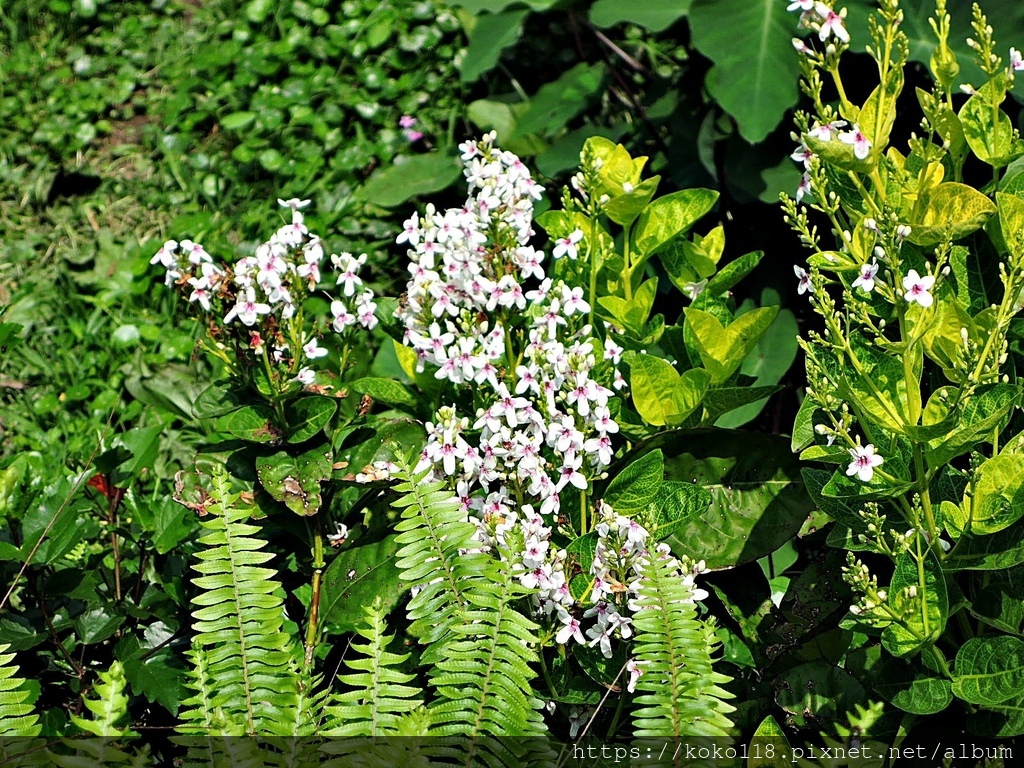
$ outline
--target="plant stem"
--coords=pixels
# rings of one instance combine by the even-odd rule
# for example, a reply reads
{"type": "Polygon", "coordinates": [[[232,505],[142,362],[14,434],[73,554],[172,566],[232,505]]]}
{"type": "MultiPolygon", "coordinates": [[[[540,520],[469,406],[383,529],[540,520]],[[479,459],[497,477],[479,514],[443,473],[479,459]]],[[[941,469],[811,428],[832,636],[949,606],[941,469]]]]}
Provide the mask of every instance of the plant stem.
{"type": "Polygon", "coordinates": [[[305,638],[305,665],[308,669],[312,666],[318,628],[319,607],[323,569],[325,564],[321,526],[319,515],[313,515],[313,572],[311,584],[311,594],[309,616],[305,638]]]}

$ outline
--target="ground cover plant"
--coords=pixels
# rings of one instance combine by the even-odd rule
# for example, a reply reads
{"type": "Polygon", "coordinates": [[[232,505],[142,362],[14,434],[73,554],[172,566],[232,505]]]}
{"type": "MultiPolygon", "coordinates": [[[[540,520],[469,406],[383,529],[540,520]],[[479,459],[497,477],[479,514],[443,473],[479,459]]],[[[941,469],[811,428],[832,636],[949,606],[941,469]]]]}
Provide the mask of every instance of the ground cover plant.
{"type": "MultiPolygon", "coordinates": [[[[886,0],[870,22],[823,3],[797,1],[770,11],[801,34],[784,45],[807,99],[795,118],[794,195],[778,214],[812,252],[804,266],[766,237],[801,304],[757,281],[763,253],[735,246],[731,204],[716,190],[679,184],[663,147],[646,157],[626,147],[665,137],[681,151],[687,143],[661,125],[617,135],[615,110],[596,92],[608,70],[576,70],[520,107],[482,56],[488,26],[516,42],[526,8],[458,6],[454,17],[419,7],[247,4],[240,15],[172,7],[140,22],[158,42],[217,39],[224,48],[188,61],[199,75],[164,103],[178,139],[129,156],[189,178],[178,219],[130,206],[114,227],[107,207],[67,206],[46,186],[33,215],[91,222],[79,266],[53,286],[24,266],[34,243],[66,244],[36,233],[5,266],[14,303],[0,324],[6,441],[0,472],[0,559],[6,579],[0,621],[0,751],[13,764],[187,763],[569,765],[575,750],[614,745],[616,759],[691,764],[690,753],[660,750],[673,742],[726,749],[715,764],[843,764],[892,765],[889,751],[957,740],[976,749],[941,755],[948,765],[999,765],[1020,733],[1021,568],[1016,310],[1020,284],[1019,141],[1008,96],[1021,54],[997,52],[989,20],[975,9],[971,43],[957,42],[944,3],[919,16],[886,0]],[[455,66],[466,82],[485,74],[489,95],[466,106],[470,121],[499,130],[455,145],[458,93],[416,112],[430,54],[458,18],[470,44],[455,66]],[[795,311],[801,318],[807,390],[789,437],[772,402],[797,351],[795,311]],[[315,155],[337,120],[366,132],[351,167],[315,155]],[[343,36],[365,44],[333,80],[323,69],[343,36]],[[866,46],[878,78],[869,84],[843,62],[866,46]],[[896,122],[911,105],[925,120],[907,143],[896,122]],[[22,398],[30,375],[73,381],[22,398]],[[342,91],[360,117],[331,115],[325,106],[342,91]],[[386,93],[384,113],[358,109],[360,93],[386,93]],[[534,165],[569,170],[564,186],[538,177],[534,165]],[[915,75],[910,59],[929,61],[934,84],[915,75]],[[79,304],[58,323],[64,285],[79,304]],[[230,57],[262,64],[223,75],[230,57]],[[417,60],[411,81],[387,76],[417,60]],[[384,270],[383,239],[401,270],[384,270]]],[[[606,49],[615,24],[626,21],[626,41],[659,56],[661,24],[699,24],[706,3],[652,20],[642,2],[621,20],[599,2],[568,11],[606,49]]],[[[32,46],[94,19],[119,20],[108,5],[50,6],[50,20],[32,46]]],[[[771,133],[777,113],[734,111],[709,72],[710,110],[723,109],[746,139],[755,118],[771,133]]],[[[5,180],[45,178],[26,140],[5,180]]],[[[28,226],[25,209],[6,208],[11,233],[28,226]]],[[[130,55],[123,76],[155,77],[130,55]]],[[[567,10],[536,2],[530,11],[551,19],[567,10]]]]}

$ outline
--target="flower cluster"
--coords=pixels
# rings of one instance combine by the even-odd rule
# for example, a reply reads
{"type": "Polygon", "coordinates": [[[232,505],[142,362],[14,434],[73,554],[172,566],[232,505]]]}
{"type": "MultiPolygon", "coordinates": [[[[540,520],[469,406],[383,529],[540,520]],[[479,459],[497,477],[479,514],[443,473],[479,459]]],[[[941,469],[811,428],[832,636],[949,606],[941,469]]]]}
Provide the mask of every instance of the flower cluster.
{"type": "MultiPolygon", "coordinates": [[[[545,254],[531,246],[533,203],[543,192],[516,155],[497,149],[492,134],[461,146],[470,196],[463,207],[442,212],[428,206],[422,217],[414,213],[397,240],[410,246],[410,278],[399,317],[405,327],[404,340],[416,353],[421,372],[430,366],[436,377],[471,395],[474,415],[459,412],[455,404],[441,408],[427,427],[427,440],[418,469],[432,468],[434,478],[447,480],[478,527],[481,547],[512,558],[522,585],[533,591],[539,614],[559,623],[557,642],[584,641],[565,569],[566,553],[551,546],[552,522],[558,518],[563,493],[584,493],[613,460],[613,436],[619,431],[608,402],[613,392],[599,381],[620,381],[615,368],[623,350],[611,340],[600,342],[588,322],[591,309],[582,288],[547,276],[544,266],[545,254]]],[[[555,244],[552,258],[577,259],[583,232],[575,231],[555,244]]],[[[608,612],[592,640],[608,649],[612,633],[629,623],[608,612]]],[[[609,605],[595,597],[595,605],[609,605]]]]}
{"type": "MultiPolygon", "coordinates": [[[[277,201],[291,212],[291,219],[256,249],[254,255],[241,258],[231,268],[216,265],[202,245],[189,240],[165,242],[150,262],[166,268],[166,284],[177,286],[205,312],[222,317],[221,324],[239,338],[242,347],[276,365],[285,365],[303,385],[314,383],[314,372],[304,364],[326,356],[329,352],[318,343],[318,328],[305,329],[300,316],[302,303],[322,281],[321,268],[325,254],[320,237],[308,231],[302,212],[310,201],[293,199],[277,201]]],[[[371,330],[376,324],[374,293],[370,290],[356,291],[363,283],[358,273],[367,260],[365,254],[357,257],[345,253],[329,257],[344,297],[332,300],[330,325],[340,334],[356,324],[371,330]]]]}
{"type": "MultiPolygon", "coordinates": [[[[807,131],[806,137],[822,142],[836,140],[852,146],[855,157],[859,160],[865,160],[870,153],[872,145],[870,139],[864,134],[859,125],[855,124],[847,131],[840,130],[847,125],[847,121],[836,119],[823,124],[817,123],[807,131]]],[[[812,191],[811,175],[812,163],[816,157],[804,138],[790,157],[803,166],[804,172],[796,192],[796,198],[799,202],[804,196],[812,191]]]]}
{"type": "Polygon", "coordinates": [[[849,43],[850,39],[849,34],[845,26],[845,8],[838,12],[819,0],[793,0],[786,9],[790,11],[801,11],[800,26],[807,29],[817,32],[820,41],[824,42],[832,36],[844,43],[849,43]]]}

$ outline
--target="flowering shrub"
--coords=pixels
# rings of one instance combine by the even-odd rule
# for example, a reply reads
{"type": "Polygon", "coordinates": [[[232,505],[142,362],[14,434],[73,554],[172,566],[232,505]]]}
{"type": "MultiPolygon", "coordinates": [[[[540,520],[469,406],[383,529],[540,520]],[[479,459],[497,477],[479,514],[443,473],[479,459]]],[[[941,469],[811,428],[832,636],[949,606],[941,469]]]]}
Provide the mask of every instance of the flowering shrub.
{"type": "Polygon", "coordinates": [[[1019,362],[1017,314],[1024,277],[1024,202],[1016,159],[1024,155],[1024,145],[1001,107],[1013,85],[1020,56],[1011,48],[1007,67],[983,13],[974,6],[972,47],[986,81],[960,87],[969,98],[956,110],[958,64],[948,47],[950,19],[941,0],[930,22],[937,41],[931,60],[934,88],[917,90],[923,128],[903,149],[890,140],[909,46],[897,0],[884,0],[869,30],[880,83],[860,106],[847,98],[838,66],[849,39],[839,31],[843,16],[822,3],[793,3],[806,27],[829,45],[799,43],[806,91],[815,108],[796,117],[805,176],[795,198],[783,200],[788,221],[812,253],[806,270],[798,267],[801,288],[824,323],[824,333],[808,333],[803,341],[809,384],[792,440],[802,457],[837,469],[804,469],[804,480],[820,508],[836,521],[827,541],[849,552],[844,576],[857,597],[841,626],[860,634],[864,651],[880,644],[886,653],[863,669],[862,682],[901,711],[924,716],[956,706],[975,735],[1005,737],[1024,734],[1024,688],[1011,677],[1021,655],[1019,571],[1024,560],[1019,419],[1021,388],[1014,371],[1019,362]],[[826,81],[836,85],[838,104],[825,101],[826,81]],[[989,176],[973,187],[974,167],[986,167],[989,176]],[[815,219],[827,223],[834,245],[819,232],[815,219]]]}

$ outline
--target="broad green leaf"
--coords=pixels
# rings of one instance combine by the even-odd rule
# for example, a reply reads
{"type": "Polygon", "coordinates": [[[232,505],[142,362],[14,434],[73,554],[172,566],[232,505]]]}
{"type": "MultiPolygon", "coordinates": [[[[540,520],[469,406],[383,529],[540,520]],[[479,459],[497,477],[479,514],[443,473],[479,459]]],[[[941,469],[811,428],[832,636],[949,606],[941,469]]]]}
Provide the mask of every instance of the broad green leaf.
{"type": "Polygon", "coordinates": [[[354,392],[371,397],[372,399],[389,405],[410,408],[415,406],[417,402],[416,398],[408,389],[398,382],[391,379],[375,377],[364,377],[352,382],[351,386],[354,392]]]}
{"type": "Polygon", "coordinates": [[[363,201],[387,208],[396,207],[415,197],[440,191],[447,188],[461,176],[461,170],[455,158],[439,152],[400,158],[402,162],[385,166],[376,170],[356,194],[363,201]]]}
{"type": "Polygon", "coordinates": [[[1013,259],[1019,261],[1024,255],[1024,200],[1016,195],[997,192],[996,199],[1000,224],[1004,240],[1013,259]]]}
{"type": "Polygon", "coordinates": [[[518,5],[525,5],[534,10],[539,11],[549,10],[559,0],[453,0],[449,4],[453,6],[465,8],[468,12],[476,14],[485,13],[498,13],[511,6],[518,5]]]}
{"type": "Polygon", "coordinates": [[[892,704],[905,712],[918,715],[926,715],[943,711],[953,699],[950,681],[931,672],[918,663],[891,658],[885,660],[881,666],[873,670],[874,689],[892,704]]]}
{"type": "Polygon", "coordinates": [[[124,621],[125,617],[118,613],[99,606],[87,610],[77,616],[74,621],[77,637],[81,643],[87,645],[101,642],[109,638],[114,634],[124,621]]]}
{"type": "Polygon", "coordinates": [[[709,281],[705,288],[705,292],[712,296],[719,296],[733,287],[743,278],[756,268],[763,256],[763,251],[754,251],[738,258],[727,264],[713,277],[709,281]]]}
{"type": "Polygon", "coordinates": [[[596,549],[599,538],[597,531],[591,531],[572,540],[566,547],[566,551],[580,567],[582,579],[590,580],[591,568],[595,559],[596,549]]]}
{"type": "Polygon", "coordinates": [[[476,17],[471,29],[468,30],[469,42],[465,55],[459,67],[461,77],[464,82],[472,82],[496,65],[504,49],[513,45],[518,41],[522,31],[522,24],[529,12],[529,10],[499,11],[491,13],[483,13],[476,17]]]}
{"type": "Polygon", "coordinates": [[[748,405],[756,403],[763,403],[770,396],[782,390],[780,386],[752,386],[743,387],[726,387],[709,389],[705,395],[703,403],[706,413],[706,423],[715,423],[719,426],[726,428],[737,426],[719,419],[722,414],[726,414],[748,405]]]}
{"type": "Polygon", "coordinates": [[[902,91],[904,75],[901,68],[891,69],[884,89],[881,84],[875,88],[862,107],[858,119],[858,125],[871,142],[873,159],[870,155],[868,160],[874,163],[888,144],[889,136],[896,117],[896,99],[902,91]]]}
{"type": "Polygon", "coordinates": [[[774,320],[778,312],[779,307],[763,307],[745,313],[724,328],[715,316],[690,306],[684,311],[687,324],[693,333],[702,362],[710,374],[712,383],[721,384],[735,372],[774,320]]]}
{"type": "Polygon", "coordinates": [[[585,109],[593,98],[600,92],[606,70],[602,63],[590,64],[581,62],[552,81],[542,85],[529,101],[528,106],[519,113],[511,139],[531,134],[551,137],[564,130],[569,121],[585,109]]]}
{"type": "Polygon", "coordinates": [[[714,63],[706,78],[706,85],[711,94],[736,121],[741,135],[749,142],[760,142],[774,129],[798,97],[799,62],[792,50],[792,40],[796,27],[796,20],[783,3],[767,0],[694,0],[689,15],[693,45],[714,63]]]}
{"type": "Polygon", "coordinates": [[[659,198],[649,205],[638,218],[632,236],[633,251],[642,257],[657,252],[663,245],[684,232],[712,209],[720,194],[713,190],[696,188],[683,190],[659,198]]]}
{"type": "Polygon", "coordinates": [[[353,632],[365,617],[364,608],[379,597],[383,602],[382,606],[386,611],[394,607],[408,585],[399,578],[399,570],[395,564],[395,554],[399,548],[393,535],[376,542],[353,546],[346,544],[331,560],[323,576],[320,608],[322,621],[335,633],[353,632]]]}
{"type": "Polygon", "coordinates": [[[601,210],[614,222],[625,227],[630,225],[647,208],[655,193],[660,182],[660,176],[655,176],[640,182],[636,183],[630,191],[626,192],[620,186],[613,197],[602,205],[601,210]]]}
{"type": "Polygon", "coordinates": [[[926,452],[929,466],[936,467],[944,465],[951,459],[968,451],[980,440],[990,435],[993,429],[1009,414],[1021,398],[1021,389],[1018,385],[1001,383],[977,389],[972,397],[965,399],[955,430],[943,437],[930,440],[926,452]]]}
{"type": "Polygon", "coordinates": [[[171,652],[161,652],[143,659],[139,657],[123,659],[125,674],[134,694],[145,696],[150,702],[158,702],[168,710],[172,715],[177,713],[184,691],[185,671],[171,652]]]}
{"type": "MultiPolygon", "coordinates": [[[[997,706],[990,706],[979,710],[968,717],[966,722],[970,733],[993,739],[1007,739],[1012,737],[1024,735],[1024,700],[1017,699],[1005,702],[997,706]]],[[[1004,746],[1000,748],[1009,751],[1010,747],[1004,746]]],[[[1013,753],[1001,753],[1005,756],[1013,753]]]]}
{"type": "Polygon", "coordinates": [[[689,520],[706,513],[712,501],[710,493],[701,487],[692,483],[672,481],[662,482],[655,498],[649,505],[644,519],[645,525],[657,542],[663,540],[689,520]]]}
{"type": "Polygon", "coordinates": [[[642,338],[644,334],[644,329],[653,306],[657,290],[658,278],[651,278],[643,283],[635,292],[631,300],[616,296],[603,296],[598,298],[598,303],[610,313],[612,319],[620,326],[637,338],[642,338]]]}
{"type": "Polygon", "coordinates": [[[755,731],[748,748],[748,756],[745,768],[787,768],[790,764],[790,745],[785,733],[772,716],[770,715],[764,718],[755,731]]]}
{"type": "Polygon", "coordinates": [[[603,498],[618,515],[629,516],[639,513],[654,501],[662,484],[664,475],[664,458],[661,450],[652,450],[628,465],[614,477],[604,493],[603,498]]]}
{"type": "Polygon", "coordinates": [[[966,534],[962,535],[943,563],[946,570],[971,570],[994,571],[1011,568],[1024,562],[1024,520],[1020,520],[996,535],[982,535],[966,534]]]}
{"type": "Polygon", "coordinates": [[[989,217],[996,212],[996,206],[987,196],[968,185],[956,182],[944,182],[926,195],[923,215],[920,220],[911,222],[912,230],[909,239],[914,244],[924,246],[935,245],[948,239],[957,240],[984,226],[989,217]]]}
{"type": "Polygon", "coordinates": [[[1009,634],[1024,635],[1024,566],[1017,566],[1006,570],[994,573],[980,573],[972,574],[972,597],[969,609],[973,616],[991,626],[1009,634]]]}
{"type": "Polygon", "coordinates": [[[589,13],[590,20],[596,27],[606,28],[622,23],[636,24],[653,32],[661,32],[686,15],[693,0],[633,0],[627,4],[617,0],[597,0],[591,7],[589,13]]]}
{"type": "Polygon", "coordinates": [[[902,359],[860,339],[851,339],[858,366],[848,366],[843,384],[847,394],[864,416],[889,431],[902,432],[907,421],[906,388],[904,365],[902,359]]]}
{"type": "Polygon", "coordinates": [[[780,675],[774,682],[776,692],[776,702],[784,711],[793,716],[797,724],[816,723],[826,720],[840,719],[848,712],[853,711],[853,705],[864,702],[865,691],[855,677],[847,671],[825,661],[812,661],[800,665],[780,675]]]}
{"type": "Polygon", "coordinates": [[[704,560],[711,569],[727,568],[765,556],[796,535],[814,507],[801,482],[799,462],[788,449],[788,439],[775,436],[718,429],[698,429],[667,432],[650,439],[635,450],[641,452],[661,449],[665,455],[666,480],[695,484],[711,494],[711,505],[702,515],[686,519],[668,540],[675,552],[704,560]]]}
{"type": "Polygon", "coordinates": [[[998,705],[1024,696],[1024,639],[1008,636],[973,637],[961,646],[957,654],[953,674],[953,693],[962,700],[981,705],[998,705]]]}
{"type": "Polygon", "coordinates": [[[260,483],[274,499],[285,504],[288,508],[297,514],[307,516],[316,514],[319,510],[321,502],[320,484],[331,475],[331,455],[328,449],[314,448],[296,456],[283,452],[257,459],[256,466],[260,483]]]}
{"type": "Polygon", "coordinates": [[[646,423],[655,426],[673,425],[681,423],[699,406],[711,380],[711,375],[705,370],[697,368],[688,370],[680,375],[671,364],[662,358],[641,353],[633,353],[627,358],[630,369],[630,386],[635,408],[646,423]]]}
{"type": "Polygon", "coordinates": [[[334,398],[323,396],[311,396],[300,398],[292,403],[286,414],[290,431],[287,439],[287,443],[300,443],[311,438],[321,431],[330,421],[337,409],[337,402],[334,398]]]}
{"type": "Polygon", "coordinates": [[[1009,527],[1024,515],[1024,454],[1009,453],[1005,451],[983,462],[976,471],[973,493],[965,493],[962,508],[970,512],[969,532],[975,535],[989,535],[1009,527]]]}
{"type": "Polygon", "coordinates": [[[231,131],[239,131],[251,125],[255,120],[257,116],[255,112],[246,111],[237,112],[227,115],[219,120],[219,124],[223,129],[231,131]]]}
{"type": "Polygon", "coordinates": [[[984,162],[996,168],[1004,167],[1024,153],[1024,146],[1019,139],[1015,140],[1012,121],[999,107],[993,107],[993,101],[1002,102],[1003,98],[999,93],[993,93],[991,83],[984,83],[963,106],[958,114],[968,144],[976,156],[984,162]]]}
{"type": "Polygon", "coordinates": [[[246,406],[216,419],[214,426],[216,430],[248,441],[262,443],[273,443],[281,439],[283,433],[274,423],[274,413],[268,406],[255,405],[257,406],[246,406]]]}
{"type": "Polygon", "coordinates": [[[213,418],[224,415],[238,409],[244,404],[240,401],[234,389],[216,385],[211,385],[200,394],[193,403],[192,414],[198,419],[213,418]]]}
{"type": "Polygon", "coordinates": [[[910,656],[936,641],[942,635],[948,616],[949,606],[947,588],[941,564],[931,547],[925,550],[920,563],[912,547],[899,555],[888,592],[888,602],[895,612],[902,613],[905,606],[910,606],[904,624],[898,623],[889,624],[882,633],[882,645],[896,657],[910,656]],[[917,589],[916,597],[908,597],[906,591],[910,586],[917,589]]]}
{"type": "Polygon", "coordinates": [[[791,443],[791,450],[795,453],[805,448],[815,440],[814,423],[814,415],[816,406],[812,398],[804,397],[798,410],[792,432],[791,443]]]}

